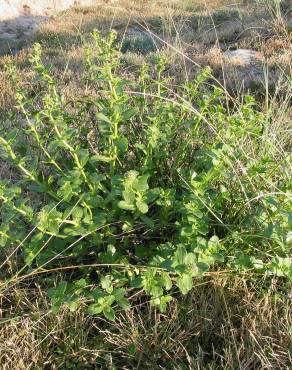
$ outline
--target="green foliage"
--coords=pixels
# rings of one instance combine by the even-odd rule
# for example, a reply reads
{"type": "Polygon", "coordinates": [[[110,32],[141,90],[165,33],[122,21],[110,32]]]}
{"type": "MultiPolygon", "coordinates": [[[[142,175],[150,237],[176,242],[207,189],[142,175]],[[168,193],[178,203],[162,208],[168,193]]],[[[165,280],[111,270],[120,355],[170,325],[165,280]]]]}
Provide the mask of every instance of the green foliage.
{"type": "Polygon", "coordinates": [[[36,73],[38,92],[29,96],[17,79],[17,71],[9,64],[8,69],[17,87],[17,112],[14,116],[14,128],[0,135],[0,155],[16,172],[15,178],[0,180],[1,248],[20,248],[22,265],[15,277],[60,270],[70,271],[70,282],[63,281],[49,291],[55,312],[65,303],[74,312],[80,305],[86,306],[89,314],[102,314],[109,320],[115,320],[115,310],[130,308],[130,292],[141,289],[149,296],[150,302],[164,312],[177,289],[185,295],[193,288],[193,279],[222,268],[233,271],[246,271],[291,277],[291,260],[288,253],[291,240],[291,201],[289,175],[290,158],[273,150],[268,142],[262,142],[262,134],[269,122],[252,97],[247,96],[242,104],[228,102],[223,90],[212,84],[211,72],[208,68],[201,71],[195,80],[171,90],[168,85],[166,60],[160,56],[149,66],[144,65],[135,79],[127,80],[121,71],[120,54],[115,46],[115,33],[111,31],[105,39],[93,32],[94,45],[86,53],[86,78],[93,94],[79,97],[77,102],[67,102],[50,71],[41,61],[41,46],[36,44],[30,60],[36,73]]]}
{"type": "Polygon", "coordinates": [[[157,48],[153,39],[153,38],[146,33],[145,34],[141,32],[137,31],[137,35],[130,36],[126,37],[122,44],[122,46],[121,51],[124,53],[128,52],[132,52],[142,54],[146,54],[151,52],[155,52],[157,48]]]}

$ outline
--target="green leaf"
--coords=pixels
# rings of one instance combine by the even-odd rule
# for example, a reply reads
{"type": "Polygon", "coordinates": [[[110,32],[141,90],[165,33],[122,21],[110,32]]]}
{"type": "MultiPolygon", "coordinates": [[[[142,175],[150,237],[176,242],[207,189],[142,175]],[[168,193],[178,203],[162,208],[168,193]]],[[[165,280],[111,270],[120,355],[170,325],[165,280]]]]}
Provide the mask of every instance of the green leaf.
{"type": "Polygon", "coordinates": [[[212,245],[218,245],[220,241],[218,237],[218,236],[215,235],[211,237],[209,241],[209,244],[212,245]]]}
{"type": "Polygon", "coordinates": [[[167,308],[167,304],[172,300],[172,297],[169,295],[165,295],[160,298],[160,304],[159,302],[158,307],[160,311],[160,312],[165,313],[167,308]]]}
{"type": "Polygon", "coordinates": [[[140,276],[135,278],[131,281],[131,286],[134,288],[141,288],[143,285],[143,280],[140,276]]]}
{"type": "Polygon", "coordinates": [[[101,279],[101,284],[102,288],[108,292],[109,293],[111,293],[113,290],[112,282],[112,278],[111,275],[105,275],[107,276],[102,276],[101,279]]]}
{"type": "Polygon", "coordinates": [[[54,300],[56,299],[54,299],[52,302],[52,312],[53,314],[57,314],[59,311],[63,303],[63,301],[59,299],[54,300]]]}
{"type": "Polygon", "coordinates": [[[135,344],[131,344],[129,347],[128,352],[132,357],[134,357],[138,351],[138,348],[136,348],[135,344]]]}
{"type": "Polygon", "coordinates": [[[179,288],[182,294],[184,295],[188,293],[193,287],[193,282],[192,277],[190,274],[184,273],[186,274],[182,274],[181,276],[177,278],[177,282],[176,284],[179,288]]]}
{"type": "Polygon", "coordinates": [[[96,315],[100,314],[103,310],[102,304],[101,306],[99,303],[94,303],[90,305],[89,305],[87,310],[88,314],[92,315],[96,315]]]}
{"type": "Polygon", "coordinates": [[[96,114],[96,118],[101,121],[108,122],[106,123],[110,124],[112,123],[110,119],[104,114],[100,112],[96,114]]]}
{"type": "Polygon", "coordinates": [[[116,299],[114,295],[110,294],[112,295],[108,295],[101,299],[104,301],[104,307],[106,306],[110,306],[114,303],[116,299]]]}
{"type": "Polygon", "coordinates": [[[87,279],[82,278],[78,280],[74,283],[74,286],[79,289],[82,288],[86,287],[87,283],[88,284],[86,280],[87,279]]]}
{"type": "Polygon", "coordinates": [[[186,249],[182,244],[178,245],[176,252],[174,253],[174,257],[173,262],[174,260],[175,265],[181,265],[185,264],[185,259],[187,255],[187,253],[186,249]]]}
{"type": "Polygon", "coordinates": [[[252,267],[252,262],[251,257],[245,254],[241,253],[235,261],[234,261],[236,266],[240,268],[245,268],[247,269],[252,267]]]}
{"type": "Polygon", "coordinates": [[[67,302],[67,305],[69,309],[71,312],[75,312],[79,306],[79,301],[78,297],[75,297],[71,299],[67,302]]]}
{"type": "Polygon", "coordinates": [[[142,193],[149,189],[148,182],[149,175],[144,175],[140,176],[133,181],[133,187],[137,192],[141,192],[142,193]]]}
{"type": "Polygon", "coordinates": [[[157,270],[157,269],[152,267],[148,267],[143,276],[143,287],[146,293],[152,295],[152,291],[153,293],[157,286],[156,276],[157,270]]]}
{"type": "Polygon", "coordinates": [[[64,198],[65,201],[70,201],[73,195],[73,192],[71,184],[69,181],[66,181],[57,192],[57,195],[64,198]]]}
{"type": "Polygon", "coordinates": [[[116,301],[123,299],[125,295],[126,291],[124,288],[115,288],[113,291],[112,295],[114,296],[116,301]]]}
{"type": "Polygon", "coordinates": [[[72,218],[76,221],[80,221],[82,219],[83,215],[83,208],[78,206],[77,206],[73,209],[72,214],[72,218]]]}
{"type": "Polygon", "coordinates": [[[139,174],[138,172],[134,170],[131,170],[127,172],[125,178],[125,183],[128,184],[133,184],[133,183],[137,178],[139,174]]]}
{"type": "Polygon", "coordinates": [[[68,285],[69,284],[65,281],[61,281],[56,288],[49,289],[48,294],[50,298],[63,298],[67,289],[68,285]]]}
{"type": "Polygon", "coordinates": [[[185,264],[189,265],[193,265],[197,263],[197,257],[195,253],[187,253],[184,259],[185,264]]]}
{"type": "Polygon", "coordinates": [[[125,310],[129,310],[131,307],[131,305],[129,301],[125,298],[117,300],[118,305],[123,309],[125,310]]]}
{"type": "Polygon", "coordinates": [[[170,290],[172,287],[172,282],[171,280],[168,272],[163,272],[161,276],[161,279],[162,283],[166,290],[170,290]]]}
{"type": "Polygon", "coordinates": [[[163,296],[163,290],[160,286],[156,285],[155,286],[156,282],[154,279],[152,286],[151,284],[151,286],[149,291],[151,296],[155,298],[159,298],[163,296]]]}
{"type": "Polygon", "coordinates": [[[116,316],[115,317],[115,312],[112,307],[105,307],[102,312],[103,312],[104,315],[108,320],[113,321],[114,321],[116,316]]]}
{"type": "Polygon", "coordinates": [[[50,220],[48,223],[47,231],[51,234],[55,235],[56,236],[57,236],[59,232],[60,222],[57,220],[50,220]]]}
{"type": "Polygon", "coordinates": [[[77,154],[79,162],[82,168],[83,167],[84,167],[88,161],[89,157],[89,150],[87,149],[79,149],[76,154],[77,154]]]}
{"type": "Polygon", "coordinates": [[[104,162],[108,163],[112,161],[113,159],[114,158],[102,155],[97,154],[93,156],[90,159],[91,162],[104,162]]]}
{"type": "Polygon", "coordinates": [[[137,207],[141,213],[146,214],[148,211],[148,206],[145,202],[141,201],[137,201],[136,204],[137,207]]]}
{"type": "Polygon", "coordinates": [[[138,108],[130,108],[123,113],[123,118],[124,120],[128,120],[132,118],[133,116],[139,112],[138,108]]]}
{"type": "Polygon", "coordinates": [[[91,295],[93,299],[97,302],[99,301],[99,299],[104,297],[105,296],[105,292],[104,292],[99,289],[96,289],[92,291],[91,295]]]}
{"type": "Polygon", "coordinates": [[[286,236],[286,242],[288,245],[292,244],[292,232],[290,231],[289,231],[286,236]]]}
{"type": "Polygon", "coordinates": [[[116,253],[116,249],[114,245],[109,244],[107,247],[107,253],[112,256],[116,253]]]}
{"type": "Polygon", "coordinates": [[[130,188],[126,188],[123,192],[123,194],[122,192],[125,202],[129,204],[133,204],[135,200],[135,194],[130,188]]]}
{"type": "Polygon", "coordinates": [[[118,203],[118,207],[124,210],[134,211],[135,210],[135,206],[131,204],[129,204],[125,201],[121,201],[118,203]]]}
{"type": "Polygon", "coordinates": [[[148,217],[143,214],[141,216],[140,214],[140,219],[150,228],[154,228],[155,224],[153,220],[152,219],[148,217]]]}
{"type": "Polygon", "coordinates": [[[197,266],[199,270],[199,272],[203,274],[204,273],[208,271],[210,266],[209,265],[207,262],[199,261],[197,264],[197,266]]]}
{"type": "Polygon", "coordinates": [[[123,153],[127,151],[128,147],[128,139],[125,137],[121,137],[119,138],[115,141],[115,143],[116,145],[119,151],[119,152],[123,153]]]}
{"type": "Polygon", "coordinates": [[[57,287],[55,288],[49,289],[48,294],[49,296],[52,300],[52,311],[53,313],[57,313],[64,302],[66,298],[66,292],[68,288],[68,283],[65,281],[61,281],[57,287]]]}

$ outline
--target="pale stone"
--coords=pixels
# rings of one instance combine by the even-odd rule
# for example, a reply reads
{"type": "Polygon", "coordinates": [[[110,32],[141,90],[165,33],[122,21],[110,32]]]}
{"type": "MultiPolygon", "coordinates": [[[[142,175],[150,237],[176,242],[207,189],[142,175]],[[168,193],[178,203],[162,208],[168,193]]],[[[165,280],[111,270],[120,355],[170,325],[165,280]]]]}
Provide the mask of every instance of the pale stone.
{"type": "Polygon", "coordinates": [[[247,67],[259,62],[263,59],[262,55],[258,52],[253,50],[247,49],[236,49],[238,50],[227,51],[223,54],[226,61],[227,61],[234,65],[242,66],[247,67]]]}
{"type": "Polygon", "coordinates": [[[15,39],[18,36],[14,33],[10,33],[4,32],[6,33],[0,33],[0,39],[7,40],[15,39]]]}
{"type": "Polygon", "coordinates": [[[99,1],[95,0],[0,0],[0,21],[3,20],[14,18],[25,15],[37,15],[41,16],[46,15],[50,15],[58,11],[62,11],[67,9],[72,6],[87,6],[96,4],[99,1]]]}
{"type": "MultiPolygon", "coordinates": [[[[64,11],[72,6],[90,6],[100,4],[100,0],[0,0],[0,40],[3,45],[3,41],[7,43],[22,41],[26,38],[38,27],[40,23],[49,18],[47,17],[60,11],[64,11]]],[[[1,43],[0,45],[0,53],[1,51],[1,43]]]]}

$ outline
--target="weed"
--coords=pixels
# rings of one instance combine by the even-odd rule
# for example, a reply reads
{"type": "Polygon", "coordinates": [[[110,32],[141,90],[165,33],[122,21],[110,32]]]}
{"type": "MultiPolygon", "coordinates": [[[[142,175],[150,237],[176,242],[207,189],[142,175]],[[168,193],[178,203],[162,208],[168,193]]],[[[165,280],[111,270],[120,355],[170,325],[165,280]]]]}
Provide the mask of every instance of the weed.
{"type": "Polygon", "coordinates": [[[0,366],[3,370],[36,368],[53,369],[135,368],[140,369],[288,369],[291,363],[291,313],[289,309],[291,294],[291,136],[291,100],[289,14],[291,6],[285,1],[278,3],[248,1],[246,6],[226,4],[226,0],[212,1],[207,10],[201,1],[151,2],[123,0],[116,6],[71,10],[43,25],[33,38],[38,42],[30,51],[29,62],[26,49],[16,56],[1,58],[0,127],[0,366]],[[223,49],[240,47],[259,50],[266,58],[261,80],[252,76],[257,99],[243,93],[242,87],[246,82],[237,67],[234,74],[239,93],[230,97],[231,69],[225,66],[222,80],[223,49]],[[197,63],[216,67],[214,73],[208,68],[201,68],[197,63]],[[121,35],[105,33],[113,26],[121,35]],[[227,87],[227,92],[213,74],[227,87]]]}
{"type": "MultiPolygon", "coordinates": [[[[36,44],[30,60],[36,72],[40,93],[31,97],[27,96],[24,89],[18,84],[16,97],[19,111],[14,120],[26,122],[0,136],[2,158],[17,169],[21,180],[1,180],[2,219],[1,230],[1,246],[21,252],[22,267],[3,284],[8,287],[16,282],[41,274],[65,269],[74,270],[74,281],[63,281],[49,291],[55,312],[65,303],[72,311],[86,304],[90,314],[104,314],[109,320],[115,320],[115,308],[130,309],[129,291],[141,288],[150,298],[150,302],[164,313],[177,287],[184,296],[193,288],[193,277],[203,276],[214,269],[248,270],[257,273],[291,277],[290,261],[288,257],[289,231],[289,209],[291,202],[289,191],[289,156],[272,151],[269,142],[262,143],[261,138],[268,125],[267,116],[259,110],[253,98],[246,95],[244,102],[231,108],[227,106],[224,91],[214,85],[207,95],[204,85],[213,79],[209,69],[204,69],[193,82],[177,87],[175,92],[168,87],[167,62],[161,55],[153,60],[154,77],[150,75],[150,65],[143,65],[136,80],[127,80],[119,72],[120,54],[114,46],[116,35],[113,31],[103,39],[96,30],[93,34],[94,45],[85,55],[88,82],[96,92],[91,96],[81,96],[71,110],[58,89],[58,84],[41,60],[41,46],[36,44]]],[[[17,86],[17,74],[13,66],[8,65],[10,75],[17,86]]]]}

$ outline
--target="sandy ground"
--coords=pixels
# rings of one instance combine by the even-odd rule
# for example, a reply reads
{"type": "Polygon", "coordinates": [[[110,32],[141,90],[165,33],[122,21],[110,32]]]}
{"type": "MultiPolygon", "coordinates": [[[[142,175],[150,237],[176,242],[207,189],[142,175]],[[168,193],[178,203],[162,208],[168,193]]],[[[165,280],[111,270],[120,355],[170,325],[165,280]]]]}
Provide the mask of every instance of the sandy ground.
{"type": "Polygon", "coordinates": [[[59,11],[63,11],[75,5],[86,6],[98,4],[98,0],[21,0],[0,0],[0,53],[4,51],[16,52],[19,44],[25,40],[30,34],[36,30],[41,22],[46,20],[51,15],[59,11]]]}
{"type": "Polygon", "coordinates": [[[33,15],[46,16],[58,11],[62,11],[67,9],[71,6],[83,6],[92,5],[98,2],[98,0],[0,0],[0,20],[5,20],[18,17],[24,15],[33,15]]]}

